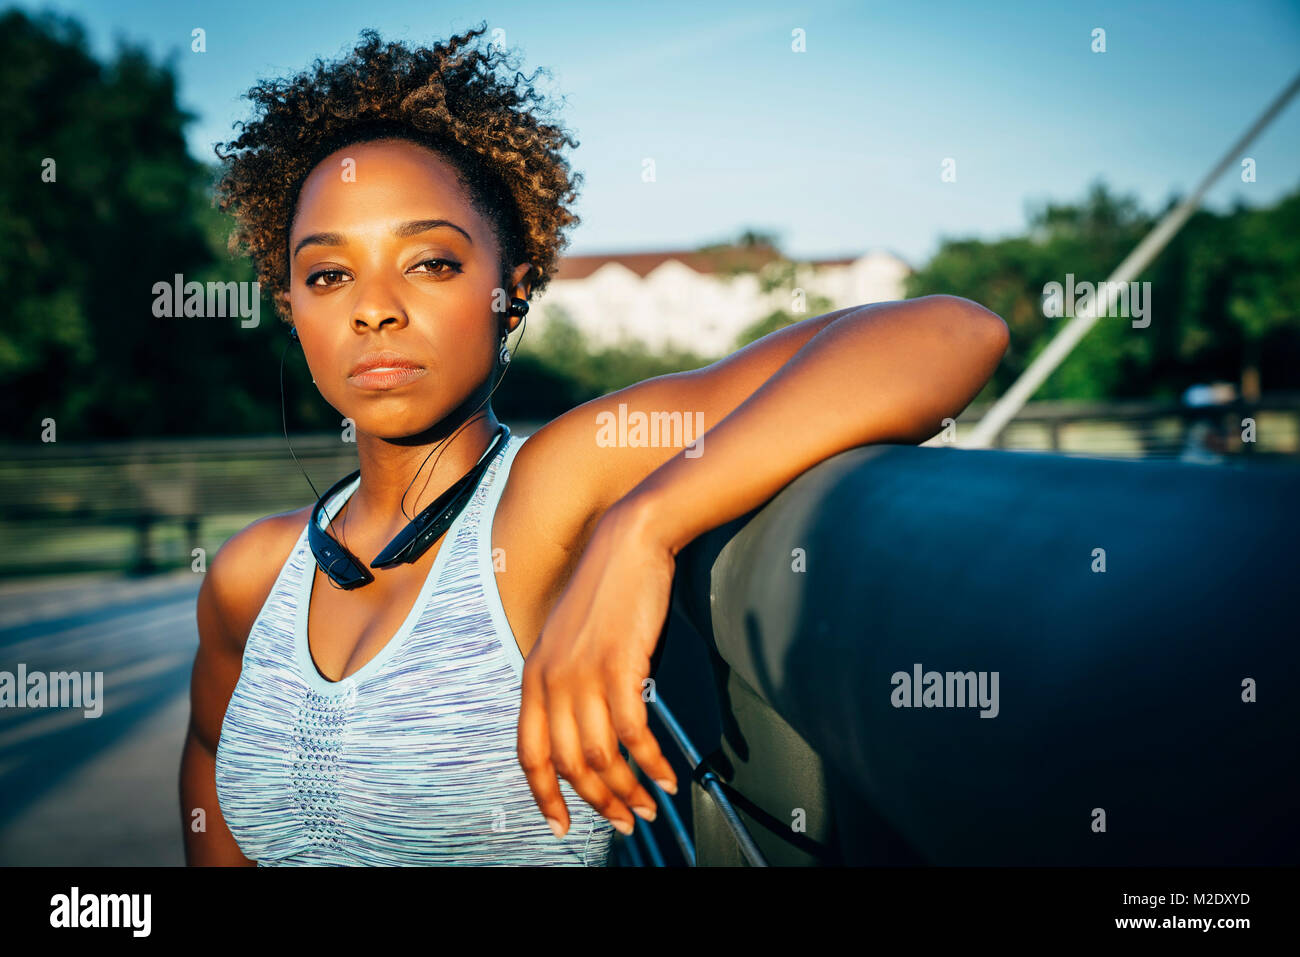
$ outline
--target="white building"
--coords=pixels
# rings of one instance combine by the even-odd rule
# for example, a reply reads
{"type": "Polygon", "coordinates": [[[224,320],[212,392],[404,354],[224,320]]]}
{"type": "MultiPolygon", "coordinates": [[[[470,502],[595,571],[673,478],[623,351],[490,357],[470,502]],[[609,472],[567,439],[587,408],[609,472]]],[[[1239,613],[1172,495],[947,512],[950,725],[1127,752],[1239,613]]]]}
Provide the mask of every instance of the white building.
{"type": "Polygon", "coordinates": [[[779,309],[801,318],[852,305],[904,298],[903,282],[911,268],[889,252],[873,251],[856,258],[789,263],[772,246],[760,245],[715,248],[711,250],[572,256],[562,258],[558,271],[528,317],[537,322],[531,332],[541,333],[552,316],[566,314],[596,347],[639,341],[654,350],[672,347],[712,357],[731,351],[741,330],[779,309]],[[769,276],[780,276],[784,268],[785,274],[772,292],[761,292],[758,270],[769,276]],[[817,296],[828,298],[831,305],[817,309],[817,296]]]}

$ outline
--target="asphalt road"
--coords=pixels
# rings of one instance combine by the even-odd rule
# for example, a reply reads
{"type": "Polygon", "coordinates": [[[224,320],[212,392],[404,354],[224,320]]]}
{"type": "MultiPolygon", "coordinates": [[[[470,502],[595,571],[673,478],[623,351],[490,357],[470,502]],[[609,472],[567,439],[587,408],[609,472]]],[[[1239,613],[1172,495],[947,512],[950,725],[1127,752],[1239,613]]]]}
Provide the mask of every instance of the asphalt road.
{"type": "MultiPolygon", "coordinates": [[[[0,583],[0,672],[69,672],[103,672],[102,714],[90,718],[80,707],[0,707],[0,866],[178,866],[184,864],[178,789],[179,764],[189,713],[189,678],[198,639],[194,605],[202,576],[185,571],[147,578],[91,575],[0,583]]],[[[673,688],[673,712],[697,743],[709,751],[718,733],[717,718],[704,706],[710,704],[707,658],[696,640],[674,640],[672,630],[658,673],[664,687],[673,688]]],[[[652,719],[652,727],[682,782],[690,780],[690,770],[664,730],[652,719]]],[[[673,836],[662,818],[652,827],[665,854],[675,857],[673,836]]],[[[690,789],[684,787],[673,801],[690,830],[690,789]]]]}
{"type": "Polygon", "coordinates": [[[30,672],[103,672],[102,714],[89,718],[82,708],[47,707],[33,708],[0,707],[0,865],[183,865],[177,774],[188,716],[188,682],[198,638],[193,607],[202,576],[185,570],[176,574],[139,579],[97,575],[0,584],[0,671],[15,674],[20,663],[30,672]]]}

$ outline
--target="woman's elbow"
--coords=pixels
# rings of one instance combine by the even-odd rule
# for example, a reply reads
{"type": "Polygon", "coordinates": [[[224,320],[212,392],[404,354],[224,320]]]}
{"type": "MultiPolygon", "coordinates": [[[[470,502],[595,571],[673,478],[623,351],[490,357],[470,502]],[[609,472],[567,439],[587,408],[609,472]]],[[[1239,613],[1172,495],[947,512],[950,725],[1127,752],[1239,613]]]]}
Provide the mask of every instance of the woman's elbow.
{"type": "Polygon", "coordinates": [[[957,333],[994,366],[1000,361],[1009,346],[1010,338],[1008,325],[1000,316],[976,302],[959,296],[943,294],[926,297],[933,301],[957,333]]]}

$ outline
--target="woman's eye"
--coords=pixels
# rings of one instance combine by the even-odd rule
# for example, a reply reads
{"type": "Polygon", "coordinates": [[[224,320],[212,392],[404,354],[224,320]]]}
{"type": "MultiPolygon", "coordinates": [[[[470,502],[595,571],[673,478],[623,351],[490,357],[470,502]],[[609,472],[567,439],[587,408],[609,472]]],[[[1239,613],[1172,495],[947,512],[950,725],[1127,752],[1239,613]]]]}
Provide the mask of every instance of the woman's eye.
{"type": "MultiPolygon", "coordinates": [[[[428,259],[416,264],[411,270],[421,270],[436,276],[446,275],[460,272],[462,268],[460,262],[444,259],[428,259]]],[[[339,269],[322,269],[310,274],[306,281],[306,285],[321,288],[327,288],[331,286],[340,284],[347,277],[347,273],[339,269]]]]}
{"type": "Polygon", "coordinates": [[[454,261],[445,259],[429,259],[419,263],[412,269],[418,269],[425,266],[432,267],[444,267],[439,269],[431,268],[427,271],[435,275],[440,275],[457,272],[461,270],[460,264],[454,261]]]}
{"type": "Polygon", "coordinates": [[[347,275],[341,270],[333,269],[327,269],[318,271],[309,275],[306,282],[308,286],[313,286],[326,287],[337,284],[337,282],[329,281],[322,283],[316,281],[322,277],[333,276],[343,276],[347,275]]]}

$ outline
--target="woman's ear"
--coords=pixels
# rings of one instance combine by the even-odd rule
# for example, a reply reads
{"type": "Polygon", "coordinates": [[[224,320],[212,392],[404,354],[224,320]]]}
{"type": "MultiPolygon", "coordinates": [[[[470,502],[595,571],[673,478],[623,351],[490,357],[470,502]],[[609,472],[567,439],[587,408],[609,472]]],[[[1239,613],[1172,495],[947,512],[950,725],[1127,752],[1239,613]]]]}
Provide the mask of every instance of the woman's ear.
{"type": "Polygon", "coordinates": [[[526,262],[518,265],[513,272],[511,293],[512,297],[527,300],[530,295],[534,268],[532,264],[526,262]]]}
{"type": "MultiPolygon", "coordinates": [[[[534,268],[532,264],[526,262],[518,265],[512,275],[512,285],[509,296],[527,301],[531,292],[534,268]]],[[[509,333],[513,333],[523,320],[522,316],[517,315],[507,310],[507,329],[509,333]]]]}

